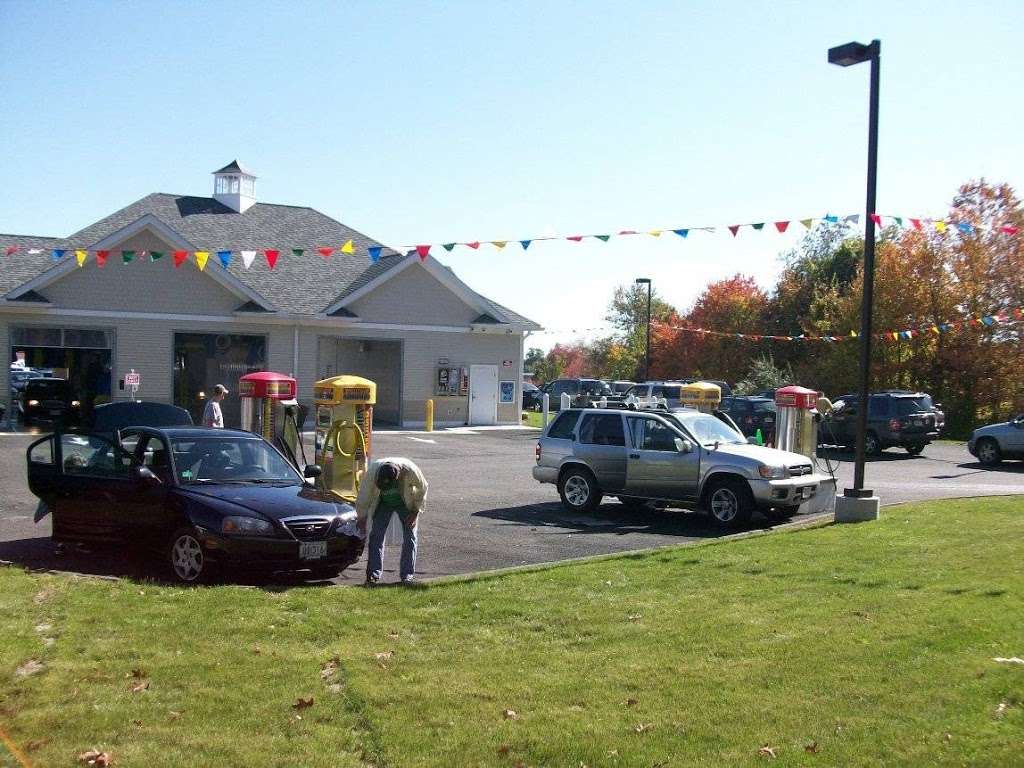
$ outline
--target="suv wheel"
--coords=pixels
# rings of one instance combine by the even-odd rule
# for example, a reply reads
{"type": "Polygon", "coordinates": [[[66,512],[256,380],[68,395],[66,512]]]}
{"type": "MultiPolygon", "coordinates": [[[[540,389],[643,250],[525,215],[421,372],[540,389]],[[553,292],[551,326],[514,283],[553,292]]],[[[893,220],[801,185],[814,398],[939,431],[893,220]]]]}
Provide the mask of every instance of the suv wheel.
{"type": "Polygon", "coordinates": [[[745,481],[734,479],[726,479],[713,482],[706,495],[706,507],[712,518],[717,524],[723,527],[733,527],[745,524],[750,520],[754,504],[750,490],[745,481]]]}
{"type": "Polygon", "coordinates": [[[922,453],[924,446],[922,445],[909,445],[905,447],[908,453],[912,456],[916,456],[922,453]]]}
{"type": "Polygon", "coordinates": [[[181,528],[176,531],[170,539],[167,550],[171,577],[176,581],[183,584],[197,584],[207,582],[210,578],[212,569],[211,564],[205,557],[197,532],[191,528],[181,528]]]}
{"type": "Polygon", "coordinates": [[[978,441],[977,448],[977,455],[981,464],[988,466],[995,466],[1001,463],[1002,458],[1000,449],[997,442],[991,438],[985,438],[978,441]]]}
{"type": "Polygon", "coordinates": [[[882,451],[881,444],[877,436],[873,431],[869,431],[865,436],[865,455],[875,457],[880,455],[882,451]]]}
{"type": "Polygon", "coordinates": [[[567,470],[562,474],[558,486],[560,497],[563,505],[567,510],[575,512],[590,512],[600,504],[602,494],[593,475],[586,468],[574,467],[567,470]]]}

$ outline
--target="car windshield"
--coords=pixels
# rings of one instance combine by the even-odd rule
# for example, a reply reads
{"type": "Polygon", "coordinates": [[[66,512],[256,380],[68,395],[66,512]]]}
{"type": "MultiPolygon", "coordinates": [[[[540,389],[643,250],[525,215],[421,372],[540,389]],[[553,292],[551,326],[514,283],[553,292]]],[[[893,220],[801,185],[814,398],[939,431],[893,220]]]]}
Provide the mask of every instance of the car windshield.
{"type": "Polygon", "coordinates": [[[67,382],[64,380],[56,380],[34,379],[29,381],[28,390],[32,395],[43,398],[61,398],[68,392],[67,382]]]}
{"type": "Polygon", "coordinates": [[[599,396],[612,394],[611,390],[605,382],[592,380],[582,380],[580,383],[581,392],[586,394],[599,396]]]}
{"type": "Polygon", "coordinates": [[[896,399],[896,407],[898,416],[903,416],[922,411],[931,411],[933,407],[932,401],[930,395],[922,395],[915,397],[902,397],[896,399]]]}
{"type": "Polygon", "coordinates": [[[747,442],[745,437],[731,428],[722,421],[712,415],[698,412],[690,413],[672,413],[672,416],[703,445],[711,445],[717,442],[721,444],[743,444],[747,442]]]}
{"type": "Polygon", "coordinates": [[[171,444],[178,480],[184,484],[199,483],[273,483],[302,484],[302,480],[298,473],[279,453],[263,440],[258,438],[210,436],[196,438],[192,437],[172,439],[171,444]]]}
{"type": "Polygon", "coordinates": [[[773,401],[753,401],[753,410],[756,412],[776,412],[776,406],[773,401]]]}

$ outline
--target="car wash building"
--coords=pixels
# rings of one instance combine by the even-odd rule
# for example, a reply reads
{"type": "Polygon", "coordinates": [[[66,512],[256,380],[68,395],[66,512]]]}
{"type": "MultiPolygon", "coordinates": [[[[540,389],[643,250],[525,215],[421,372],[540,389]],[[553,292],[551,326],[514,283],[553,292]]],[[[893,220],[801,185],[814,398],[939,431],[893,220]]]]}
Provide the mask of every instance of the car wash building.
{"type": "MultiPolygon", "coordinates": [[[[0,347],[7,349],[11,364],[48,369],[69,380],[82,402],[99,403],[132,397],[124,378],[139,379],[138,398],[185,406],[198,418],[214,385],[222,382],[233,392],[223,405],[227,425],[238,424],[239,406],[234,394],[239,376],[258,370],[275,370],[298,378],[300,402],[310,404],[313,381],[345,372],[374,380],[379,386],[375,422],[414,428],[424,423],[426,400],[434,399],[436,425],[519,424],[524,337],[540,326],[470,288],[432,256],[398,253],[312,208],[257,202],[255,175],[235,161],[215,172],[213,197],[153,193],[64,238],[0,235],[3,264],[0,276],[0,347]],[[208,254],[203,270],[195,253],[208,254]]],[[[12,390],[5,381],[0,400],[12,390]]]]}

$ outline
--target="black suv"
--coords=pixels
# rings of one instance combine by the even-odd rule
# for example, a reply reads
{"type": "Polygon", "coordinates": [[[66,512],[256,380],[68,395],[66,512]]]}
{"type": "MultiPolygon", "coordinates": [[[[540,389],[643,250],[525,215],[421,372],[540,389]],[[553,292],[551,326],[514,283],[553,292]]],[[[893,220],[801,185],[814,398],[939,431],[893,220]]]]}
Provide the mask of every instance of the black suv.
{"type": "Polygon", "coordinates": [[[774,443],[777,416],[774,399],[756,396],[735,396],[722,398],[721,410],[728,414],[745,436],[750,437],[755,436],[760,429],[765,444],[774,443]]]}
{"type": "Polygon", "coordinates": [[[570,397],[570,407],[589,407],[592,400],[598,400],[602,397],[612,397],[613,393],[610,387],[603,381],[595,379],[579,379],[558,379],[551,382],[542,387],[537,399],[540,404],[543,394],[549,394],[549,407],[553,412],[561,409],[561,393],[568,393],[570,397]]]}
{"type": "Polygon", "coordinates": [[[81,413],[81,403],[74,396],[69,382],[65,379],[51,378],[34,378],[28,380],[21,394],[23,424],[27,426],[38,420],[45,420],[61,426],[77,424],[81,413]]]}
{"type": "MultiPolygon", "coordinates": [[[[927,444],[938,437],[945,422],[944,414],[932,401],[931,396],[924,393],[899,390],[890,390],[869,395],[869,401],[865,447],[866,455],[877,456],[887,447],[902,446],[912,455],[918,455],[927,444]]],[[[859,407],[859,397],[855,394],[846,394],[834,401],[834,411],[823,423],[819,432],[821,443],[834,444],[850,447],[855,445],[859,407]]]]}

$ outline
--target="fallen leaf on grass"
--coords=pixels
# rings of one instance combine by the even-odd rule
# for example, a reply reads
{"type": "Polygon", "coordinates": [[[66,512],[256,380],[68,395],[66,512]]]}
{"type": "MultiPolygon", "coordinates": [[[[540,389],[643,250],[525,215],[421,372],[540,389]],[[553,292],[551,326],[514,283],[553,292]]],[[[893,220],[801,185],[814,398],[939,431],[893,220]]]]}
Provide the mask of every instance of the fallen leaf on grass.
{"type": "Polygon", "coordinates": [[[334,675],[337,671],[340,665],[340,660],[338,656],[334,656],[322,666],[320,673],[321,679],[324,680],[334,675]]]}
{"type": "Polygon", "coordinates": [[[262,651],[260,647],[256,646],[255,646],[251,649],[253,654],[257,655],[261,655],[262,651]]]}
{"type": "Polygon", "coordinates": [[[505,709],[503,712],[503,718],[507,720],[514,720],[518,719],[519,715],[515,710],[509,709],[505,709]]]}
{"type": "Polygon", "coordinates": [[[29,741],[25,746],[25,750],[28,752],[32,752],[36,751],[49,743],[49,739],[43,738],[45,739],[38,739],[29,741]]]}
{"type": "Polygon", "coordinates": [[[140,728],[144,727],[143,726],[143,721],[138,719],[132,721],[133,726],[140,728]]]}
{"type": "Polygon", "coordinates": [[[1011,657],[1007,658],[1001,657],[996,657],[992,660],[997,663],[1018,664],[1024,665],[1024,659],[1017,657],[1011,657]]]}
{"type": "Polygon", "coordinates": [[[37,659],[29,659],[15,669],[15,674],[19,677],[27,677],[41,672],[45,669],[45,665],[37,659]]]}
{"type": "Polygon", "coordinates": [[[642,614],[632,614],[628,616],[629,621],[635,622],[640,620],[641,618],[642,620],[642,614]]]}
{"type": "Polygon", "coordinates": [[[149,689],[150,685],[150,681],[146,680],[142,680],[131,685],[131,693],[138,693],[149,689]]]}
{"type": "Polygon", "coordinates": [[[93,749],[82,753],[78,757],[78,761],[92,766],[104,767],[112,765],[112,759],[108,753],[93,749]]]}
{"type": "Polygon", "coordinates": [[[392,650],[388,650],[383,652],[379,652],[375,654],[376,661],[385,661],[389,660],[393,657],[395,652],[392,650]]]}
{"type": "Polygon", "coordinates": [[[141,679],[145,677],[145,672],[141,669],[133,669],[131,672],[131,677],[137,679],[141,679]]]}
{"type": "Polygon", "coordinates": [[[507,745],[501,745],[497,751],[498,754],[503,756],[508,754],[511,748],[507,745]]]}
{"type": "Polygon", "coordinates": [[[314,698],[312,696],[306,699],[299,697],[293,705],[291,705],[294,710],[300,711],[313,706],[314,702],[314,698]]]}
{"type": "Polygon", "coordinates": [[[630,698],[625,701],[625,706],[630,707],[634,706],[639,703],[637,698],[630,698]]]}
{"type": "Polygon", "coordinates": [[[947,742],[951,742],[953,737],[951,733],[947,732],[944,736],[944,740],[947,742]]]}
{"type": "Polygon", "coordinates": [[[643,733],[654,728],[653,723],[640,723],[635,726],[633,730],[637,733],[643,733]]]}
{"type": "Polygon", "coordinates": [[[765,757],[769,759],[773,759],[777,758],[776,749],[766,744],[758,749],[757,754],[758,756],[765,757]]]}
{"type": "Polygon", "coordinates": [[[804,750],[806,753],[815,754],[819,752],[819,746],[816,740],[804,746],[804,750]]]}
{"type": "Polygon", "coordinates": [[[169,711],[169,720],[174,721],[178,719],[182,716],[182,712],[178,711],[169,711]]]}
{"type": "Polygon", "coordinates": [[[396,630],[390,630],[388,633],[388,637],[391,639],[398,639],[400,635],[398,631],[396,630]]]}
{"type": "Polygon", "coordinates": [[[1005,701],[1001,701],[995,710],[995,716],[1001,718],[1009,708],[1009,704],[1005,701]]]}

